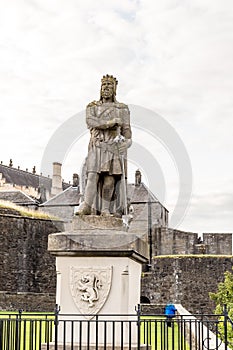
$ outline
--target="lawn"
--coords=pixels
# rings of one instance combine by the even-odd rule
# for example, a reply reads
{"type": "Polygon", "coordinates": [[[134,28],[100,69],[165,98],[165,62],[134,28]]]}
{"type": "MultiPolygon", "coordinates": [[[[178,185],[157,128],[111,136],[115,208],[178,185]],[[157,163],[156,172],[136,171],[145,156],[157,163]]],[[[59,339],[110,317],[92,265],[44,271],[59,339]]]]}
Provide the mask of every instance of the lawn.
{"type": "Polygon", "coordinates": [[[54,315],[52,314],[50,315],[42,313],[26,313],[24,312],[20,314],[15,312],[8,313],[4,312],[0,312],[0,343],[2,346],[0,349],[5,350],[40,350],[40,343],[46,343],[52,341],[52,336],[54,315]]]}
{"type": "Polygon", "coordinates": [[[166,321],[166,317],[143,316],[141,322],[141,344],[150,344],[152,349],[153,350],[189,350],[189,346],[184,340],[180,333],[178,325],[175,320],[172,321],[170,326],[166,321]]]}
{"type": "MultiPolygon", "coordinates": [[[[41,350],[41,343],[48,343],[52,341],[52,339],[54,328],[54,314],[34,313],[25,313],[27,312],[19,313],[8,313],[0,312],[0,350],[41,350]]],[[[173,321],[172,322],[170,327],[167,323],[165,317],[142,316],[141,321],[140,334],[141,344],[150,344],[152,350],[189,350],[189,347],[180,334],[177,322],[173,321]]]]}

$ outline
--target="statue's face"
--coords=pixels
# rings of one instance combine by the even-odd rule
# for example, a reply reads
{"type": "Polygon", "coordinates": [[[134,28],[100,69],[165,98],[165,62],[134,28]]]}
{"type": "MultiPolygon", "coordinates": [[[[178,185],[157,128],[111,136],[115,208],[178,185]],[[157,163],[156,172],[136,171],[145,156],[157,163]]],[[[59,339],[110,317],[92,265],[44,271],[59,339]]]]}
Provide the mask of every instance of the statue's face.
{"type": "Polygon", "coordinates": [[[112,97],[113,97],[114,92],[114,88],[113,84],[109,81],[104,81],[101,86],[101,97],[104,98],[108,99],[112,97]]]}

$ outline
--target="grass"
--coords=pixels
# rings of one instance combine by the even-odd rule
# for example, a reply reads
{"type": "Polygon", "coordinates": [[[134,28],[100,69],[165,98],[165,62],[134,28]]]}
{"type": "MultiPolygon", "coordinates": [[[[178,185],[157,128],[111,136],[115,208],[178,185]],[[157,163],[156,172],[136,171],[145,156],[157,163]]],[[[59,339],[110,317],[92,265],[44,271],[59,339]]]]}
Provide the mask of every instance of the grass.
{"type": "Polygon", "coordinates": [[[175,320],[171,321],[171,326],[168,326],[168,322],[165,322],[165,317],[142,316],[141,331],[141,344],[150,344],[152,350],[177,350],[181,349],[185,350],[189,350],[189,346],[181,336],[179,330],[178,325],[175,320]]]}
{"type": "MultiPolygon", "coordinates": [[[[0,334],[2,334],[3,348],[0,343],[0,349],[5,350],[40,350],[42,342],[46,344],[53,340],[54,324],[54,314],[40,313],[31,313],[24,312],[20,314],[16,312],[0,312],[0,334]]],[[[151,344],[151,350],[177,350],[181,349],[185,350],[189,350],[189,347],[180,334],[177,322],[172,321],[170,328],[165,321],[165,317],[142,316],[141,321],[141,335],[140,333],[141,344],[151,344]]]]}
{"type": "Polygon", "coordinates": [[[0,322],[1,332],[2,336],[3,348],[0,346],[1,349],[6,350],[38,350],[41,348],[40,344],[44,343],[48,343],[52,341],[53,330],[54,324],[53,322],[54,318],[54,314],[40,313],[24,313],[20,314],[16,312],[0,312],[0,322]]]}
{"type": "Polygon", "coordinates": [[[60,219],[54,216],[52,216],[46,213],[35,210],[29,209],[25,207],[21,206],[19,206],[13,203],[8,201],[0,200],[0,208],[10,209],[15,211],[17,216],[18,215],[25,217],[29,217],[39,219],[52,220],[50,219],[56,220],[60,220],[60,219]]]}

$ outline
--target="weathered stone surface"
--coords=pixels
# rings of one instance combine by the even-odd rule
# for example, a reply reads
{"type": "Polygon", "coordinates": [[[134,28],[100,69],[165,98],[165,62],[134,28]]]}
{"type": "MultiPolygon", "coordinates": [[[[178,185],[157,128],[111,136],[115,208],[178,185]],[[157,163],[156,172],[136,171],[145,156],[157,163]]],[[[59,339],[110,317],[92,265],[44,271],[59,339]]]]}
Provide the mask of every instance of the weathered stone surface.
{"type": "Polygon", "coordinates": [[[224,271],[232,271],[233,261],[233,256],[207,256],[203,255],[203,257],[198,256],[174,257],[153,257],[151,272],[143,274],[141,295],[146,297],[153,303],[158,303],[165,304],[169,302],[178,303],[182,304],[190,313],[212,313],[214,310],[214,304],[209,297],[209,292],[217,292],[218,283],[224,281],[224,271]]]}
{"type": "MultiPolygon", "coordinates": [[[[38,299],[40,294],[47,293],[55,296],[56,288],[56,279],[55,258],[48,253],[47,248],[48,233],[56,232],[62,229],[63,225],[61,222],[52,222],[48,220],[36,219],[9,214],[0,215],[0,249],[1,253],[0,266],[0,289],[3,293],[0,298],[0,308],[7,309],[15,307],[16,309],[20,308],[33,310],[37,303],[31,303],[32,299],[28,299],[25,294],[23,297],[19,296],[19,305],[16,300],[17,293],[32,293],[38,293],[38,299]],[[22,306],[22,301],[24,297],[25,302],[24,308],[22,306]]],[[[48,309],[44,303],[46,311],[48,309]]],[[[43,304],[41,303],[41,309],[43,304]]]]}
{"type": "Polygon", "coordinates": [[[141,304],[141,311],[142,315],[164,315],[164,311],[166,304],[156,304],[153,303],[149,304],[141,304]]]}
{"type": "Polygon", "coordinates": [[[154,244],[153,249],[153,255],[165,255],[186,254],[195,254],[195,245],[198,241],[198,233],[186,232],[165,227],[157,228],[153,231],[153,240],[154,244]]]}
{"type": "Polygon", "coordinates": [[[77,232],[64,232],[49,235],[48,244],[48,249],[51,254],[60,255],[96,255],[113,256],[117,254],[119,256],[128,255],[134,250],[134,256],[138,255],[138,259],[143,260],[144,264],[148,255],[148,246],[139,234],[129,234],[122,231],[114,231],[114,233],[110,230],[100,230],[90,233],[85,230],[81,230],[77,232]]]}
{"type": "Polygon", "coordinates": [[[166,227],[157,227],[155,226],[152,231],[152,240],[153,244],[152,249],[152,255],[166,255],[189,254],[204,254],[227,255],[232,255],[232,233],[203,233],[203,240],[201,240],[197,233],[189,232],[182,231],[166,227]]]}
{"type": "Polygon", "coordinates": [[[93,208],[96,213],[100,213],[107,215],[110,213],[122,213],[127,205],[125,182],[127,163],[127,149],[131,146],[132,140],[132,136],[130,124],[130,112],[127,105],[116,101],[116,89],[118,82],[114,76],[106,74],[101,80],[100,100],[89,103],[86,109],[86,119],[87,127],[90,131],[90,140],[88,148],[88,153],[86,161],[86,169],[87,179],[84,194],[84,200],[77,213],[79,215],[88,215],[92,213],[93,208]]]}
{"type": "Polygon", "coordinates": [[[11,310],[15,311],[20,310],[27,311],[50,312],[54,311],[55,306],[56,302],[56,298],[55,293],[36,293],[20,292],[16,292],[0,291],[0,310],[11,311],[11,310]]]}
{"type": "Polygon", "coordinates": [[[206,249],[205,253],[208,254],[219,254],[232,255],[232,234],[230,233],[203,233],[203,242],[205,243],[206,249]]]}
{"type": "MultiPolygon", "coordinates": [[[[63,231],[62,223],[21,217],[17,212],[4,210],[0,216],[0,248],[1,252],[0,269],[0,308],[7,310],[25,309],[30,311],[50,311],[54,310],[56,284],[55,259],[47,250],[47,239],[49,233],[63,231]]],[[[218,283],[223,280],[225,270],[231,271],[233,263],[232,256],[226,257],[220,257],[216,256],[208,257],[204,255],[202,260],[199,256],[193,257],[176,258],[158,257],[153,260],[151,273],[145,273],[142,282],[142,295],[147,296],[153,304],[166,304],[169,300],[174,301],[175,295],[189,311],[198,312],[198,310],[213,311],[213,303],[209,300],[208,291],[216,291],[218,283]]],[[[116,219],[114,234],[109,236],[108,231],[114,232],[106,228],[100,238],[98,229],[85,230],[82,234],[82,241],[76,242],[73,234],[79,231],[68,234],[72,236],[66,240],[61,232],[59,240],[56,244],[60,244],[71,249],[67,254],[77,254],[76,250],[91,243],[92,249],[96,244],[97,239],[104,248],[108,244],[110,249],[101,251],[102,256],[113,253],[117,246],[124,246],[121,235],[128,238],[127,244],[129,248],[124,252],[129,252],[133,249],[141,251],[136,245],[141,241],[146,241],[146,236],[129,232],[120,231],[117,227],[120,219],[116,219]],[[133,243],[132,237],[137,238],[133,243]]],[[[167,244],[167,248],[170,253],[179,252],[190,252],[197,235],[171,230],[166,240],[157,235],[158,243],[167,244]]],[[[229,251],[226,245],[231,248],[232,234],[213,234],[202,235],[209,253],[219,253],[229,251]]],[[[86,251],[91,256],[91,249],[86,251]]],[[[168,231],[164,230],[163,235],[168,231]]],[[[163,250],[164,254],[168,251],[163,250]]]]}
{"type": "Polygon", "coordinates": [[[73,231],[82,230],[94,230],[98,229],[105,230],[105,229],[110,230],[120,230],[124,231],[123,222],[121,218],[116,218],[112,216],[106,216],[106,217],[94,215],[83,215],[79,216],[74,216],[72,223],[72,229],[73,231]]]}
{"type": "Polygon", "coordinates": [[[74,216],[72,224],[73,230],[69,231],[52,234],[49,235],[48,242],[48,249],[51,254],[60,255],[89,255],[101,256],[101,254],[105,256],[116,256],[117,251],[117,256],[130,255],[135,258],[137,254],[139,259],[145,263],[148,257],[148,245],[144,234],[136,233],[132,233],[125,232],[122,219],[111,216],[104,217],[93,215],[74,216]],[[131,254],[133,250],[135,254],[131,254]]]}
{"type": "MultiPolygon", "coordinates": [[[[142,267],[148,260],[148,245],[143,235],[130,233],[120,230],[122,227],[122,220],[111,217],[100,217],[88,215],[83,222],[80,216],[76,222],[76,230],[71,232],[68,231],[49,235],[48,246],[50,253],[56,256],[57,280],[57,301],[60,306],[63,313],[70,314],[81,313],[84,321],[88,316],[84,314],[131,314],[135,311],[135,307],[140,301],[140,283],[142,267]],[[90,228],[90,223],[98,226],[98,228],[90,228]],[[99,287],[95,287],[94,282],[98,281],[99,287]]],[[[120,338],[120,334],[117,330],[115,339],[120,338]]],[[[63,337],[61,333],[59,340],[60,342],[63,337]]],[[[78,340],[78,336],[75,337],[74,342],[78,340]]],[[[68,338],[67,343],[72,339],[68,338]]],[[[95,338],[91,338],[91,343],[95,338]]],[[[101,338],[98,343],[101,344],[101,338]]]]}

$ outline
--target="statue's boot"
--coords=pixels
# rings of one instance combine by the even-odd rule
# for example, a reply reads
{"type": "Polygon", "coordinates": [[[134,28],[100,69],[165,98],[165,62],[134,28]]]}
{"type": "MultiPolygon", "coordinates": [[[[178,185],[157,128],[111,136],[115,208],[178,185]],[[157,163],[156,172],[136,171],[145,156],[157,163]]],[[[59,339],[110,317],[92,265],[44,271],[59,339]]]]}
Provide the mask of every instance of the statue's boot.
{"type": "Polygon", "coordinates": [[[75,214],[76,215],[91,215],[91,207],[85,202],[83,202],[80,206],[78,210],[75,214]]]}
{"type": "Polygon", "coordinates": [[[101,216],[105,216],[103,217],[110,216],[114,216],[110,213],[109,209],[105,208],[106,209],[102,209],[101,212],[101,216]]]}

